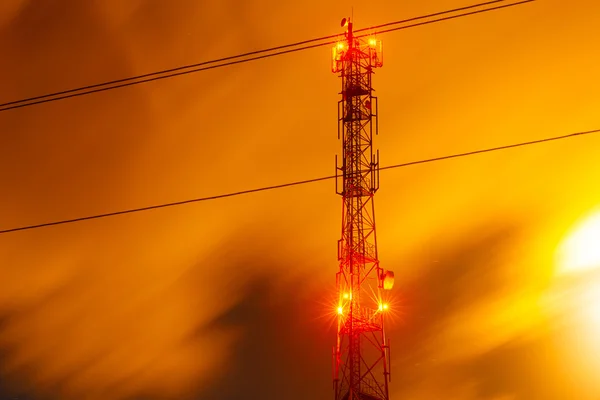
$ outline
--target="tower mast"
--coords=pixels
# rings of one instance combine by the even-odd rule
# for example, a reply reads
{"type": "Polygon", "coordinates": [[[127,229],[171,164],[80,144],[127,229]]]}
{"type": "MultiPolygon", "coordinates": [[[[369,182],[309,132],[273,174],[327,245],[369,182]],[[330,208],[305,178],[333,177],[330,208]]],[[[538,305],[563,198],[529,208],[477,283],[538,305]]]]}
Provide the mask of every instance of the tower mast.
{"type": "Polygon", "coordinates": [[[373,94],[371,82],[373,69],[382,66],[382,42],[373,37],[367,38],[354,35],[352,22],[343,18],[341,26],[346,27],[344,40],[339,41],[332,50],[332,71],[342,78],[342,98],[338,103],[338,137],[342,142],[341,166],[336,159],[336,192],[342,196],[342,233],[338,245],[339,270],[336,275],[338,303],[337,343],[333,351],[333,372],[335,400],[389,400],[388,383],[390,379],[389,360],[389,340],[385,339],[384,318],[389,306],[386,297],[386,292],[393,284],[393,272],[381,269],[378,258],[373,197],[379,186],[379,154],[373,150],[373,136],[377,134],[377,99],[373,94]]]}

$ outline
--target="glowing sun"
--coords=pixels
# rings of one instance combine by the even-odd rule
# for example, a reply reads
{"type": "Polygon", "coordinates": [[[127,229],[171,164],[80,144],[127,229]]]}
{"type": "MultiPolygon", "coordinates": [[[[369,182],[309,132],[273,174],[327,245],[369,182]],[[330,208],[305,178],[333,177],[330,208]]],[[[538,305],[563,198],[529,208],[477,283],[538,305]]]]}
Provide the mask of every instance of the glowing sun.
{"type": "Polygon", "coordinates": [[[579,221],[567,235],[559,247],[557,253],[558,277],[568,285],[570,289],[566,292],[566,296],[564,300],[572,304],[574,312],[587,328],[583,329],[593,335],[596,346],[600,342],[597,338],[600,334],[600,208],[597,208],[579,221]]]}
{"type": "Polygon", "coordinates": [[[600,268],[600,208],[596,210],[576,224],[572,230],[566,237],[559,247],[557,255],[557,260],[560,273],[565,274],[580,273],[600,268]]]}

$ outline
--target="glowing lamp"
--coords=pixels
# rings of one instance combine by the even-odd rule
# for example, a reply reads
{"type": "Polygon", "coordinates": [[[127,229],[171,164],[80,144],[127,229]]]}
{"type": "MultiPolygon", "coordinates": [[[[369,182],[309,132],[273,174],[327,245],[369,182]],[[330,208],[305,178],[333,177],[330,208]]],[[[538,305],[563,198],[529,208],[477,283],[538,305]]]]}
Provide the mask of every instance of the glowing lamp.
{"type": "Polygon", "coordinates": [[[342,308],[341,306],[337,308],[337,313],[340,315],[344,314],[343,313],[343,306],[342,308]]]}
{"type": "Polygon", "coordinates": [[[342,61],[344,57],[346,50],[346,42],[338,42],[332,49],[332,72],[336,73],[342,71],[342,61]]]}
{"type": "Polygon", "coordinates": [[[384,290],[391,290],[394,284],[394,275],[393,271],[385,271],[383,274],[383,279],[382,277],[383,282],[383,286],[384,290]]]}
{"type": "Polygon", "coordinates": [[[375,37],[371,37],[367,39],[366,43],[368,46],[368,51],[371,67],[381,67],[383,64],[383,56],[382,41],[375,38],[375,37]]]}

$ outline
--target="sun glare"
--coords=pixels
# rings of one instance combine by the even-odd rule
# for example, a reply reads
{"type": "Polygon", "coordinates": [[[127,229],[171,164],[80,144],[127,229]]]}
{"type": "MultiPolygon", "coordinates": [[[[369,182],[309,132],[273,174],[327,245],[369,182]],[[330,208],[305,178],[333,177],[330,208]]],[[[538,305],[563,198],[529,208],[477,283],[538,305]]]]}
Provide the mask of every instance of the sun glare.
{"type": "Polygon", "coordinates": [[[574,229],[570,232],[559,247],[557,255],[557,262],[560,274],[567,274],[578,273],[595,269],[600,267],[600,209],[596,209],[592,213],[575,225],[574,229]]]}
{"type": "Polygon", "coordinates": [[[585,345],[588,354],[595,354],[591,358],[596,359],[595,368],[600,367],[597,356],[600,352],[600,302],[600,208],[597,208],[578,222],[574,226],[557,249],[557,285],[555,289],[555,298],[553,308],[568,310],[565,318],[573,318],[573,333],[577,338],[577,343],[585,345]]]}
{"type": "Polygon", "coordinates": [[[587,287],[582,296],[582,300],[583,305],[582,309],[589,324],[599,336],[600,334],[600,283],[596,282],[595,284],[592,284],[587,287]]]}

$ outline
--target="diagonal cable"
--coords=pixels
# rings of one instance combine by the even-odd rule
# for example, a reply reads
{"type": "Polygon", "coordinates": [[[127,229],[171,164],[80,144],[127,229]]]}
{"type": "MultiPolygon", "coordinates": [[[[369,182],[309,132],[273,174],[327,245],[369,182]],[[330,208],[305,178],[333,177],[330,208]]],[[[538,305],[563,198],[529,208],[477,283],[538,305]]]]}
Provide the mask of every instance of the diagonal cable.
{"type": "MultiPolygon", "coordinates": [[[[61,220],[0,230],[0,234],[29,230],[52,226],[61,225],[90,220],[122,215],[178,206],[195,203],[260,192],[307,184],[327,180],[334,179],[336,175],[330,175],[316,178],[297,181],[251,189],[204,197],[195,198],[191,199],[136,208],[100,214],[85,216],[77,218],[61,220]]],[[[413,161],[382,167],[379,169],[386,170],[400,168],[422,164],[435,162],[457,158],[527,146],[600,133],[600,129],[595,129],[558,136],[488,148],[431,158],[413,161]]]]}

